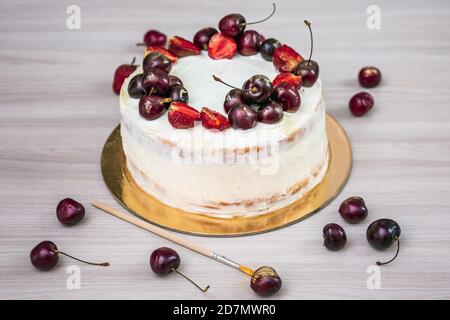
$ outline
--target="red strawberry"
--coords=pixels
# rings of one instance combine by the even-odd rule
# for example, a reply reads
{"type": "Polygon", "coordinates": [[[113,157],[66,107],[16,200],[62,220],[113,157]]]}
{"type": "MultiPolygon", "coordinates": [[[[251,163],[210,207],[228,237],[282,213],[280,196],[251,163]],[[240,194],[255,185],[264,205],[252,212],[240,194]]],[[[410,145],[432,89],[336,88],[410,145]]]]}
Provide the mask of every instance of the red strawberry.
{"type": "Polygon", "coordinates": [[[272,60],[275,67],[281,72],[291,72],[297,65],[303,61],[303,57],[300,54],[290,47],[286,45],[283,45],[275,49],[272,60]]]}
{"type": "Polygon", "coordinates": [[[123,83],[127,77],[133,73],[136,69],[137,67],[134,63],[136,59],[135,60],[135,56],[130,64],[123,64],[118,67],[115,71],[113,81],[113,91],[117,94],[119,94],[123,83]]]}
{"type": "Polygon", "coordinates": [[[168,114],[168,119],[170,123],[174,128],[181,129],[185,129],[194,127],[194,123],[196,120],[200,120],[200,113],[195,109],[182,102],[172,102],[169,107],[168,114]]]}
{"type": "Polygon", "coordinates": [[[236,54],[237,50],[237,46],[236,41],[232,38],[224,35],[220,33],[216,33],[210,40],[208,47],[208,53],[209,57],[216,60],[219,59],[230,59],[236,54]]]}
{"type": "Polygon", "coordinates": [[[200,48],[199,48],[193,43],[192,42],[180,37],[176,36],[174,36],[174,37],[170,39],[168,48],[170,52],[174,54],[178,57],[183,57],[193,55],[199,55],[201,52],[200,48]]]}
{"type": "Polygon", "coordinates": [[[204,127],[208,129],[217,129],[220,131],[224,130],[230,127],[230,124],[227,118],[223,115],[218,112],[209,109],[209,108],[203,107],[200,113],[200,118],[204,127]]]}
{"type": "Polygon", "coordinates": [[[162,47],[153,46],[149,46],[151,47],[146,48],[144,52],[144,57],[150,53],[155,51],[159,52],[164,55],[173,63],[174,63],[178,60],[177,56],[168,50],[162,47]]]}
{"type": "Polygon", "coordinates": [[[272,82],[272,86],[274,87],[278,84],[282,82],[287,82],[297,90],[301,89],[302,83],[302,78],[291,73],[287,72],[283,72],[283,73],[278,74],[272,82]]]}

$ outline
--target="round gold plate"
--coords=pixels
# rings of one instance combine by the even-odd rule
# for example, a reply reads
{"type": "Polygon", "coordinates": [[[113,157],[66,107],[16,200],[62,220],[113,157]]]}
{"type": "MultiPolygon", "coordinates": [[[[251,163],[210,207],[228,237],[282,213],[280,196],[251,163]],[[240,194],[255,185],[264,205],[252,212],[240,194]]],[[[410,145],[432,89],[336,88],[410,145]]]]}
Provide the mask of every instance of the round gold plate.
{"type": "Polygon", "coordinates": [[[351,145],[345,132],[338,122],[328,114],[326,120],[330,154],[329,168],[321,183],[297,201],[283,208],[275,210],[265,214],[247,217],[218,218],[203,214],[197,214],[168,206],[145,192],[137,185],[127,169],[125,155],[123,151],[120,130],[120,126],[116,127],[107,140],[103,149],[101,161],[101,167],[104,180],[107,186],[119,203],[130,212],[149,222],[164,228],[184,233],[205,236],[239,236],[255,234],[275,230],[298,222],[315,213],[325,206],[337,196],[347,181],[351,170],[352,160],[351,145]]]}

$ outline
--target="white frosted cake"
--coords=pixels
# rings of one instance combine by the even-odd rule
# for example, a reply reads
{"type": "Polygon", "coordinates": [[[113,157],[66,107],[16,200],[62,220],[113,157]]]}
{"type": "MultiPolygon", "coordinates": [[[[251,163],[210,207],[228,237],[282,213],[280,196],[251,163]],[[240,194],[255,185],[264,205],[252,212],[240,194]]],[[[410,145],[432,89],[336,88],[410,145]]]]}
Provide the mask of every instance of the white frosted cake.
{"type": "MultiPolygon", "coordinates": [[[[300,88],[301,106],[295,113],[285,112],[280,122],[272,124],[260,123],[248,130],[230,128],[223,131],[209,130],[197,122],[193,128],[175,129],[169,124],[167,113],[150,122],[139,115],[139,99],[131,98],[127,90],[130,79],[143,70],[139,68],[124,82],[120,95],[121,133],[124,152],[126,156],[128,169],[139,186],[146,192],[168,205],[192,212],[222,217],[262,214],[287,205],[299,199],[318,184],[326,173],[328,165],[328,146],[325,122],[325,106],[322,94],[322,84],[319,78],[311,88],[300,88]]],[[[185,57],[174,63],[170,74],[180,77],[189,93],[189,105],[198,108],[207,107],[225,115],[223,107],[225,94],[231,89],[213,80],[212,75],[216,75],[230,83],[241,84],[254,74],[262,74],[273,80],[278,73],[270,62],[264,61],[259,55],[249,56],[236,55],[233,59],[213,60],[205,52],[198,55],[185,57]]]]}

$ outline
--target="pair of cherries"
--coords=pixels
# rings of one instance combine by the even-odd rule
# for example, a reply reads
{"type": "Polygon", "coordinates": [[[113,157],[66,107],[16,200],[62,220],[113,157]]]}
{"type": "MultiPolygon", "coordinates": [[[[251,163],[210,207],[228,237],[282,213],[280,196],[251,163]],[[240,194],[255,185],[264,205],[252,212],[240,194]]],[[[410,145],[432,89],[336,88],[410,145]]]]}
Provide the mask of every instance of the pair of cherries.
{"type": "MultiPolygon", "coordinates": [[[[379,219],[370,224],[366,232],[366,237],[370,245],[377,250],[385,250],[392,246],[393,243],[397,242],[397,250],[395,256],[390,260],[386,262],[377,262],[377,265],[384,265],[394,261],[398,255],[400,246],[400,242],[399,242],[401,231],[399,224],[391,219],[379,219]]],[[[355,196],[347,199],[342,202],[339,208],[339,212],[342,218],[349,223],[354,224],[362,222],[368,215],[368,210],[363,199],[355,196]]],[[[335,251],[342,249],[345,245],[347,241],[347,237],[344,229],[339,225],[335,223],[329,223],[323,229],[324,246],[329,249],[335,251]]]]}
{"type": "MultiPolygon", "coordinates": [[[[39,243],[30,251],[30,259],[33,266],[40,270],[45,271],[53,269],[58,263],[60,254],[89,265],[106,266],[110,265],[108,262],[98,263],[89,262],[72,256],[58,249],[55,243],[47,240],[39,243]]],[[[78,224],[85,216],[85,209],[82,204],[70,198],[67,198],[60,201],[56,209],[56,215],[61,224],[68,226],[72,226],[78,224]]]]}
{"type": "MultiPolygon", "coordinates": [[[[351,112],[354,116],[360,117],[364,115],[371,110],[374,104],[374,98],[370,93],[366,92],[361,92],[356,94],[350,99],[349,104],[349,108],[351,112]]],[[[362,67],[358,75],[358,78],[360,85],[366,88],[372,88],[377,86],[381,81],[382,76],[380,70],[377,68],[372,66],[362,67]]]]}

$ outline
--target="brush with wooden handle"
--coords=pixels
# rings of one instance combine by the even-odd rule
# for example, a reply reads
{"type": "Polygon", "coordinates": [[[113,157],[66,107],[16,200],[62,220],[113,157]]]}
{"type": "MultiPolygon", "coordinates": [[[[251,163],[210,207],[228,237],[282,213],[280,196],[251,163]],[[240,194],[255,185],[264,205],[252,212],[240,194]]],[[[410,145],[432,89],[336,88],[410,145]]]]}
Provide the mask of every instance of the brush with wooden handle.
{"type": "Polygon", "coordinates": [[[95,207],[110,214],[141,228],[189,249],[193,251],[218,261],[236,269],[250,276],[254,276],[254,271],[248,267],[237,263],[229,259],[222,255],[218,254],[203,246],[176,235],[169,231],[151,224],[141,219],[122,212],[103,203],[94,200],[90,203],[95,207]]]}

